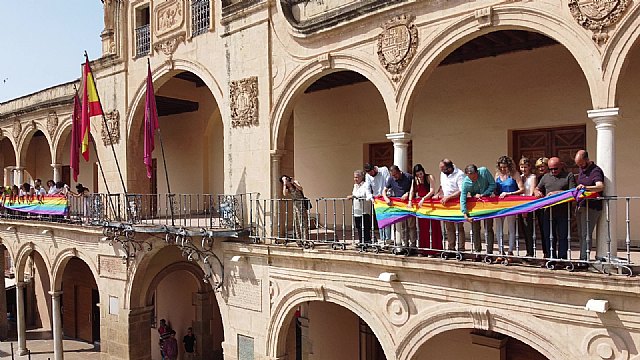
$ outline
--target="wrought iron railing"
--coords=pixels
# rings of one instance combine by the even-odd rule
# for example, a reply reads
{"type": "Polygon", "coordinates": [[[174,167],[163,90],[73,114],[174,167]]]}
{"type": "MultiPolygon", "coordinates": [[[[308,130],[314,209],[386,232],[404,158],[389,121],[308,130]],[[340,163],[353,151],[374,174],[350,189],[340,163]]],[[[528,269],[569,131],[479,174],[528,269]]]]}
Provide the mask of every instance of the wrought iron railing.
{"type": "Polygon", "coordinates": [[[191,15],[192,33],[192,37],[205,33],[209,30],[211,13],[210,8],[210,4],[209,0],[191,0],[191,15]]]}
{"type": "Polygon", "coordinates": [[[136,57],[139,57],[147,55],[150,53],[151,45],[150,24],[146,24],[139,27],[135,29],[136,51],[136,57]]]}
{"type": "MultiPolygon", "coordinates": [[[[454,225],[455,233],[450,235],[456,242],[448,249],[445,222],[415,221],[414,243],[410,240],[411,231],[401,232],[401,224],[393,225],[387,229],[379,229],[376,224],[373,206],[369,201],[358,200],[361,209],[366,209],[360,219],[354,216],[353,200],[342,198],[322,198],[314,200],[254,199],[251,205],[251,237],[254,242],[281,245],[294,244],[307,249],[323,246],[336,250],[353,249],[378,253],[386,252],[396,254],[451,258],[509,265],[516,264],[546,267],[550,269],[566,269],[571,271],[581,268],[595,268],[604,272],[616,272],[630,275],[636,271],[632,256],[632,210],[640,211],[640,197],[608,197],[599,199],[603,202],[602,216],[606,229],[606,236],[600,240],[606,243],[599,248],[607,250],[596,255],[592,247],[596,241],[587,233],[586,257],[580,257],[580,239],[571,230],[576,221],[576,205],[572,204],[566,208],[567,214],[560,217],[569,231],[567,235],[567,255],[559,257],[558,249],[563,241],[558,242],[558,236],[551,231],[547,249],[543,249],[543,236],[541,228],[544,224],[543,219],[549,219],[549,226],[561,208],[550,207],[546,216],[542,215],[545,210],[539,210],[530,214],[528,220],[533,222],[534,229],[530,239],[533,249],[527,249],[525,236],[521,234],[519,220],[515,226],[516,240],[510,250],[507,225],[501,234],[497,231],[498,221],[494,219],[495,244],[489,248],[488,233],[483,226],[480,234],[462,233],[454,225]],[[625,233],[620,244],[611,240],[612,228],[618,224],[612,223],[611,214],[619,207],[619,214],[625,213],[625,218],[618,221],[625,223],[625,233]],[[613,244],[620,245],[621,256],[614,256],[613,244]],[[473,243],[480,238],[481,251],[474,251],[473,243]]],[[[471,226],[466,225],[467,232],[471,226]]]]}

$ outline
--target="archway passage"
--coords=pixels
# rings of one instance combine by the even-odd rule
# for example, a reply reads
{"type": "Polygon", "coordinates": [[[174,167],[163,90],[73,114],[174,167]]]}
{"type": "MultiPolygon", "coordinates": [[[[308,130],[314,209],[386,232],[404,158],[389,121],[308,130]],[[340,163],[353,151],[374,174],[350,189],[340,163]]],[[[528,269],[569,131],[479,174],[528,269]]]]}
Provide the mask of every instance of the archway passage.
{"type": "MultiPolygon", "coordinates": [[[[99,175],[98,161],[110,161],[112,154],[107,148],[102,152],[102,156],[107,158],[98,159],[93,143],[95,143],[97,148],[102,147],[102,141],[98,136],[97,140],[90,132],[89,157],[89,161],[85,161],[81,154],[79,161],[79,172],[77,181],[73,181],[73,170],[70,165],[71,143],[71,128],[67,127],[63,131],[57,146],[56,153],[55,166],[59,166],[58,171],[60,171],[59,180],[70,186],[75,191],[77,184],[81,184],[93,193],[101,192],[105,192],[104,184],[99,175]]],[[[109,189],[113,192],[117,192],[122,187],[118,185],[114,188],[109,189]]],[[[51,171],[47,178],[42,177],[43,183],[52,178],[51,171]]]]}
{"type": "Polygon", "coordinates": [[[0,165],[3,171],[3,185],[14,185],[13,178],[13,170],[16,165],[16,155],[14,147],[8,137],[5,137],[0,140],[0,165]]]}
{"type": "MultiPolygon", "coordinates": [[[[224,192],[223,182],[224,178],[223,159],[224,142],[222,117],[216,100],[202,79],[190,72],[176,70],[168,73],[155,82],[156,100],[167,171],[171,192],[178,194],[216,194],[224,192]]],[[[168,191],[159,133],[155,133],[155,149],[152,154],[153,160],[152,178],[148,180],[143,158],[145,101],[144,96],[137,107],[131,127],[128,155],[129,193],[162,194],[168,191]]]]}
{"type": "Polygon", "coordinates": [[[291,321],[288,325],[286,341],[286,359],[300,360],[308,358],[312,354],[314,358],[321,359],[344,360],[386,360],[384,353],[379,341],[366,322],[349,310],[341,306],[328,302],[315,301],[302,304],[291,310],[294,314],[291,321]]]}
{"type": "Polygon", "coordinates": [[[31,138],[23,145],[27,147],[23,151],[23,164],[24,168],[23,182],[26,183],[33,184],[33,180],[38,178],[42,179],[44,184],[47,179],[51,177],[52,172],[51,163],[52,163],[51,154],[49,143],[45,135],[41,130],[37,130],[33,134],[31,138]]]}
{"type": "Polygon", "coordinates": [[[97,285],[89,266],[79,258],[74,257],[69,260],[65,267],[62,277],[62,306],[64,310],[62,320],[63,332],[65,336],[85,341],[91,343],[100,343],[100,299],[97,285]]]}
{"type": "Polygon", "coordinates": [[[457,329],[444,332],[435,336],[422,345],[411,360],[467,359],[488,360],[546,360],[547,358],[531,347],[519,340],[500,333],[465,329],[457,329]]]}

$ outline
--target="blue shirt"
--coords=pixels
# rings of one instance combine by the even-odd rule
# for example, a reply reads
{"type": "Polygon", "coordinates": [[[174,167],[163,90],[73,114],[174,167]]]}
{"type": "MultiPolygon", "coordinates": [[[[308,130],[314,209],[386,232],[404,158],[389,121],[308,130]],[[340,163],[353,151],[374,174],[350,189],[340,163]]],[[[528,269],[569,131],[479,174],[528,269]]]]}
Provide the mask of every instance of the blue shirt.
{"type": "Polygon", "coordinates": [[[411,185],[414,177],[410,174],[402,172],[399,180],[395,180],[392,175],[388,177],[385,187],[391,190],[392,194],[390,195],[396,197],[401,197],[410,191],[411,185]]]}
{"type": "Polygon", "coordinates": [[[494,193],[496,186],[495,180],[490,172],[484,167],[480,167],[478,170],[478,178],[474,183],[467,175],[464,179],[462,183],[460,198],[460,203],[462,214],[468,214],[467,205],[467,196],[469,195],[474,196],[481,193],[484,196],[488,196],[494,193]]]}

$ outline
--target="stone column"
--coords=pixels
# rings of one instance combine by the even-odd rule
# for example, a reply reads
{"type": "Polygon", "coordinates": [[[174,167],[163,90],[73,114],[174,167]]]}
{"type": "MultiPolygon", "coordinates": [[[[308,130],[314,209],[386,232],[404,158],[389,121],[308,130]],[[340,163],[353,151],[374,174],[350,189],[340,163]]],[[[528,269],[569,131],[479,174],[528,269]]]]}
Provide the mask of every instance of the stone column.
{"type": "Polygon", "coordinates": [[[14,167],[13,172],[14,170],[14,184],[20,186],[24,181],[24,168],[22,167],[14,167]]]}
{"type": "Polygon", "coordinates": [[[281,166],[282,158],[285,153],[285,150],[272,150],[270,154],[271,162],[271,179],[272,187],[271,185],[272,193],[272,198],[274,199],[282,197],[282,184],[280,183],[281,171],[281,166]]]}
{"type": "MultiPolygon", "coordinates": [[[[114,357],[119,358],[127,358],[133,360],[150,360],[152,356],[149,351],[156,352],[159,357],[160,351],[158,343],[151,343],[150,325],[153,314],[153,306],[131,309],[128,314],[128,336],[124,338],[118,336],[110,337],[106,335],[107,332],[111,333],[112,329],[117,329],[113,323],[104,325],[101,321],[101,348],[118,349],[114,357]]],[[[114,351],[109,351],[113,357],[114,351]]]]}
{"type": "Polygon", "coordinates": [[[62,323],[61,314],[61,299],[62,291],[50,291],[49,293],[52,297],[52,318],[53,322],[52,327],[54,347],[54,360],[61,360],[64,358],[63,341],[62,323]]]}
{"type": "Polygon", "coordinates": [[[27,355],[28,351],[26,343],[26,324],[25,320],[24,297],[23,291],[24,291],[26,284],[23,282],[16,282],[16,312],[18,344],[18,355],[21,356],[27,355]]]}
{"type": "Polygon", "coordinates": [[[4,172],[3,177],[4,175],[4,181],[2,185],[11,185],[13,184],[12,180],[12,176],[14,168],[13,166],[8,166],[4,168],[4,172]]]}
{"type": "Polygon", "coordinates": [[[393,142],[394,150],[394,164],[398,166],[400,170],[406,172],[411,173],[411,169],[408,169],[408,150],[409,142],[411,138],[411,133],[401,132],[399,133],[395,133],[387,134],[386,137],[393,142]]]}
{"type": "Polygon", "coordinates": [[[195,294],[195,320],[192,327],[197,340],[196,345],[196,352],[201,355],[202,360],[213,359],[215,354],[222,351],[219,349],[214,349],[213,336],[211,329],[211,322],[213,313],[211,301],[213,294],[210,290],[209,292],[199,292],[195,294]]]}
{"type": "MultiPolygon", "coordinates": [[[[7,339],[8,333],[7,304],[6,297],[5,280],[5,276],[0,276],[0,341],[3,341],[7,339]]],[[[0,246],[0,269],[4,275],[5,263],[5,255],[6,249],[2,246],[0,246]]]]}
{"type": "MultiPolygon", "coordinates": [[[[605,176],[605,189],[604,194],[607,196],[613,196],[617,195],[616,185],[615,126],[620,117],[620,113],[619,108],[608,108],[588,111],[588,116],[595,124],[597,134],[595,163],[602,168],[605,176]]],[[[617,256],[617,248],[616,215],[617,203],[613,200],[610,204],[610,214],[609,212],[610,227],[607,223],[606,203],[597,227],[597,257],[606,257],[609,250],[607,243],[610,235],[611,241],[611,256],[617,256]]]]}
{"type": "MultiPolygon", "coordinates": [[[[53,181],[55,182],[62,181],[62,166],[61,164],[57,164],[53,163],[55,164],[51,164],[51,166],[53,169],[53,181]]],[[[45,178],[43,181],[47,181],[45,178]]]]}

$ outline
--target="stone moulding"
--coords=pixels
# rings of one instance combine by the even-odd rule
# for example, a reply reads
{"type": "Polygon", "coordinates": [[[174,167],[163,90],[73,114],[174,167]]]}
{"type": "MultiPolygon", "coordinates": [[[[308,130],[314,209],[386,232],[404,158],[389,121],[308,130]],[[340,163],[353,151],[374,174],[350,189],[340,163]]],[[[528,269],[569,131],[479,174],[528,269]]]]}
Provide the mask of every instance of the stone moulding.
{"type": "Polygon", "coordinates": [[[166,39],[161,40],[154,45],[154,49],[159,52],[163,53],[167,56],[171,57],[176,50],[179,44],[184,42],[186,37],[186,33],[182,32],[177,34],[166,39]]]}
{"type": "MultiPolygon", "coordinates": [[[[296,31],[302,34],[311,34],[337,25],[362,16],[399,3],[407,2],[407,0],[379,0],[355,1],[348,5],[334,8],[307,19],[301,19],[296,17],[296,12],[294,8],[309,3],[317,3],[319,0],[280,0],[281,7],[284,15],[287,20],[296,31]]],[[[325,1],[321,0],[323,5],[325,1]]]]}
{"type": "Polygon", "coordinates": [[[609,37],[607,32],[609,28],[615,24],[621,19],[629,4],[630,0],[569,0],[568,6],[572,16],[581,26],[593,32],[592,39],[599,45],[606,43],[609,37]]]}
{"type": "Polygon", "coordinates": [[[258,78],[254,76],[236,81],[231,81],[230,86],[231,119],[233,128],[242,127],[259,126],[258,107],[258,78]]]}
{"type": "Polygon", "coordinates": [[[413,19],[411,16],[403,15],[394,18],[383,25],[383,31],[379,34],[377,44],[377,52],[380,63],[387,71],[393,75],[394,80],[399,80],[399,75],[407,66],[414,56],[416,52],[418,44],[418,34],[417,27],[411,23],[413,19]]]}
{"type": "Polygon", "coordinates": [[[101,122],[101,137],[104,145],[107,146],[119,143],[120,137],[120,115],[118,110],[113,110],[106,113],[105,112],[106,126],[104,121],[101,122]]]}
{"type": "Polygon", "coordinates": [[[50,136],[53,137],[54,134],[58,127],[59,122],[57,114],[55,111],[50,111],[47,116],[46,128],[50,136]]]}

